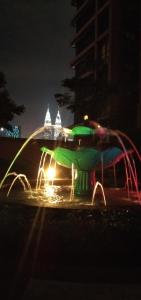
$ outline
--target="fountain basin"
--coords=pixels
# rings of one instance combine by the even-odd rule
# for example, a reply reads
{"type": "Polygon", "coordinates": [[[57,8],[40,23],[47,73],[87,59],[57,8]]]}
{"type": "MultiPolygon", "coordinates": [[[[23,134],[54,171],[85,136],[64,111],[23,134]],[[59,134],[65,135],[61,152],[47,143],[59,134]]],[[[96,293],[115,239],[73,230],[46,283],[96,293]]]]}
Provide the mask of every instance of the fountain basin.
{"type": "MultiPolygon", "coordinates": [[[[61,187],[57,185],[53,187],[56,193],[56,195],[47,196],[42,189],[37,191],[34,189],[32,194],[28,191],[24,191],[20,188],[15,188],[7,198],[5,189],[0,190],[0,203],[19,204],[30,206],[41,207],[61,209],[68,209],[81,210],[79,209],[85,210],[110,209],[112,208],[117,209],[120,207],[132,206],[136,206],[140,205],[136,192],[131,191],[128,197],[127,192],[124,188],[105,188],[104,190],[106,201],[106,209],[103,201],[103,196],[99,188],[96,193],[94,205],[92,205],[92,197],[85,196],[81,197],[74,196],[74,198],[70,201],[70,195],[71,185],[65,185],[61,187]]],[[[7,191],[7,185],[6,187],[7,191]]]]}
{"type": "MultiPolygon", "coordinates": [[[[30,276],[30,267],[33,271],[34,264],[34,278],[39,278],[46,279],[80,281],[84,282],[88,280],[94,282],[98,280],[113,280],[113,273],[116,280],[131,278],[131,276],[125,277],[125,266],[129,272],[129,265],[132,270],[131,274],[133,279],[133,267],[139,267],[140,263],[140,251],[141,221],[140,217],[141,211],[141,206],[130,206],[126,205],[121,207],[91,208],[84,209],[80,207],[79,209],[70,208],[44,207],[30,206],[19,203],[1,203],[0,208],[0,236],[5,236],[3,246],[5,250],[3,254],[8,262],[14,257],[23,257],[23,252],[25,255],[25,249],[28,250],[24,259],[24,275],[30,276]],[[9,255],[9,247],[11,247],[10,257],[9,255]],[[104,277],[108,272],[109,276],[104,277]],[[116,272],[117,268],[121,272],[116,272]],[[19,256],[19,250],[22,254],[19,256]],[[33,259],[36,254],[36,260],[33,259]],[[109,273],[107,270],[113,270],[109,273]],[[7,249],[7,243],[9,246],[7,249]],[[28,249],[26,248],[28,243],[28,249]]],[[[8,264],[2,267],[7,268],[8,264]]],[[[1,247],[0,253],[3,251],[1,247]]]]}

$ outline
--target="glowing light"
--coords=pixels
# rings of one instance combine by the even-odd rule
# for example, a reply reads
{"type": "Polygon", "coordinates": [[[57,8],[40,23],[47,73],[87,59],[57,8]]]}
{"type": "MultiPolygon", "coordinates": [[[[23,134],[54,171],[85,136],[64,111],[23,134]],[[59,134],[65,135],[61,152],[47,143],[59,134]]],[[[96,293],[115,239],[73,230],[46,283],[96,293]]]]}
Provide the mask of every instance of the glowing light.
{"type": "Polygon", "coordinates": [[[53,180],[54,179],[56,174],[55,169],[56,168],[50,167],[49,167],[46,172],[46,176],[48,180],[53,180]]]}
{"type": "Polygon", "coordinates": [[[75,181],[76,180],[78,176],[77,170],[75,168],[74,177],[75,181]]]}
{"type": "Polygon", "coordinates": [[[55,196],[54,187],[49,185],[46,185],[45,188],[45,193],[47,197],[51,197],[50,198],[55,196]]]}
{"type": "Polygon", "coordinates": [[[84,115],[83,119],[86,120],[88,120],[89,116],[88,118],[88,115],[84,115]]]}
{"type": "Polygon", "coordinates": [[[2,127],[1,126],[0,131],[4,131],[4,128],[2,127]]]}

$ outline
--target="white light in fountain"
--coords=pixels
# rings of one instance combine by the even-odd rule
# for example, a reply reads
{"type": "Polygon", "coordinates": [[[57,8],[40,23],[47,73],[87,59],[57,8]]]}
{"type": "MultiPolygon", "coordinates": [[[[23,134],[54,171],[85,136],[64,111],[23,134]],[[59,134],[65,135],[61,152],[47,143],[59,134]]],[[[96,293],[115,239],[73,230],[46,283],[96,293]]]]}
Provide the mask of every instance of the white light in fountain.
{"type": "Polygon", "coordinates": [[[54,203],[55,204],[59,202],[62,202],[63,200],[63,198],[62,194],[61,197],[58,193],[58,187],[52,185],[46,184],[44,187],[44,197],[41,199],[45,202],[52,203],[52,204],[54,203]]]}
{"type": "Polygon", "coordinates": [[[45,185],[45,195],[50,198],[54,197],[55,195],[54,187],[50,185],[45,185]]]}
{"type": "Polygon", "coordinates": [[[78,174],[77,173],[77,169],[75,169],[74,172],[74,178],[76,181],[78,174]]]}
{"type": "Polygon", "coordinates": [[[56,171],[55,168],[51,167],[50,167],[46,170],[45,174],[46,172],[46,178],[49,180],[53,180],[54,179],[56,175],[56,171]]]}

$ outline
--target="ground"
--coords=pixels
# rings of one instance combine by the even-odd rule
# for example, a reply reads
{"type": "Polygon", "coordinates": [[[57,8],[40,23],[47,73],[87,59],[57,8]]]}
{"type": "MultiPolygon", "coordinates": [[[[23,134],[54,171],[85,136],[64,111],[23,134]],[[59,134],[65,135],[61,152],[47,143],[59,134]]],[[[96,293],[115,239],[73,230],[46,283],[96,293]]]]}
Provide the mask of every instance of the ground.
{"type": "Polygon", "coordinates": [[[29,206],[21,203],[6,202],[2,201],[0,205],[0,257],[1,293],[4,293],[4,299],[21,299],[25,300],[38,299],[108,299],[141,299],[141,263],[140,259],[141,247],[141,205],[128,205],[116,207],[89,209],[64,209],[29,206]]]}

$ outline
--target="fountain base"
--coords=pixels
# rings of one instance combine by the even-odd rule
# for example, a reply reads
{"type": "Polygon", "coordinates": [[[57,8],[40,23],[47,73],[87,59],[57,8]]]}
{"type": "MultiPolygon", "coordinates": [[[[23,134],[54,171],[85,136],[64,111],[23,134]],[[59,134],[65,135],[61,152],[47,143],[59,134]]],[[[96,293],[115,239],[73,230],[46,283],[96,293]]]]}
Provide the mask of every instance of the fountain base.
{"type": "Polygon", "coordinates": [[[91,180],[90,176],[90,172],[79,170],[77,170],[77,177],[74,181],[74,192],[76,196],[89,196],[92,192],[91,180]]]}
{"type": "Polygon", "coordinates": [[[67,185],[62,188],[59,186],[54,186],[55,191],[57,192],[52,195],[47,196],[44,190],[41,189],[37,191],[33,189],[33,193],[28,192],[18,189],[13,190],[7,198],[4,188],[0,192],[0,201],[1,203],[22,204],[30,206],[42,207],[62,209],[73,209],[77,210],[82,209],[86,210],[105,209],[110,209],[111,207],[115,209],[121,207],[131,206],[135,206],[140,205],[140,200],[139,202],[138,196],[136,192],[131,192],[128,196],[126,190],[121,188],[106,188],[104,189],[106,200],[106,207],[105,207],[102,194],[100,190],[97,191],[95,198],[94,205],[92,203],[91,197],[87,196],[74,196],[71,200],[70,195],[71,186],[67,185]]]}

